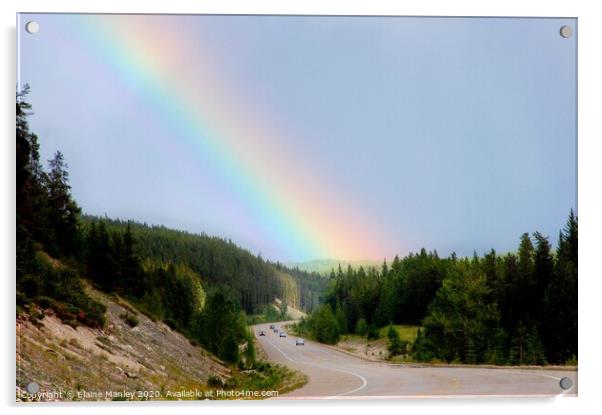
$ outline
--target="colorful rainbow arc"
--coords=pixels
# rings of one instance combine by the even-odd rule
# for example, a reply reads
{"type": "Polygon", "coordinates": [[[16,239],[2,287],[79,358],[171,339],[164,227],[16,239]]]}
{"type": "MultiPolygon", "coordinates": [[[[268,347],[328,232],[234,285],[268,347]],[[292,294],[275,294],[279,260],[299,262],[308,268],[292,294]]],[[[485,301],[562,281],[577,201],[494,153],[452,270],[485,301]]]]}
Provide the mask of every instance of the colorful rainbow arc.
{"type": "Polygon", "coordinates": [[[181,140],[201,157],[209,160],[229,184],[275,242],[282,245],[291,257],[307,260],[328,258],[349,259],[377,259],[386,256],[385,238],[375,233],[375,227],[369,225],[371,218],[358,212],[338,210],[340,206],[351,206],[342,201],[319,181],[308,178],[293,167],[299,165],[297,160],[291,160],[281,133],[260,122],[260,117],[247,107],[243,109],[239,99],[229,90],[228,83],[211,68],[211,52],[196,39],[194,45],[173,22],[174,16],[169,23],[157,16],[71,15],[69,20],[70,30],[75,31],[103,64],[107,65],[120,76],[130,89],[151,105],[181,140]],[[197,61],[195,65],[187,65],[182,60],[183,55],[197,61]],[[194,58],[187,55],[192,49],[196,52],[194,58]]]}

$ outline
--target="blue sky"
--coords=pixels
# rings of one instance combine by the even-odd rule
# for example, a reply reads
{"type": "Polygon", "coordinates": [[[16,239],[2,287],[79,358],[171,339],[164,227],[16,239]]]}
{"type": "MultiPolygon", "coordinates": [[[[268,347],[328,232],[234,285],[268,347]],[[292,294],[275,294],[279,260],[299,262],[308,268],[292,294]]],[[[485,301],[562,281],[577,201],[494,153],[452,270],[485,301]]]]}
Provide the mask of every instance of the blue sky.
{"type": "MultiPolygon", "coordinates": [[[[182,33],[209,46],[213,58],[200,63],[215,66],[241,101],[258,109],[283,136],[287,148],[295,150],[296,168],[310,171],[346,202],[346,208],[374,218],[388,244],[384,256],[427,248],[467,255],[495,248],[499,253],[515,249],[522,232],[539,230],[554,242],[571,208],[576,209],[576,36],[566,39],[559,35],[559,27],[566,24],[576,29],[575,19],[284,17],[174,16],[182,33]]],[[[40,135],[44,160],[60,148],[69,163],[74,196],[86,212],[125,218],[224,236],[268,258],[287,261],[316,259],[280,249],[278,242],[263,235],[254,215],[227,215],[227,209],[245,213],[246,205],[218,190],[203,191],[221,179],[180,143],[165,145],[171,139],[169,125],[110,69],[94,60],[94,52],[69,37],[65,29],[77,15],[33,15],[42,29],[34,36],[21,32],[21,81],[31,84],[32,129],[40,135]]]]}

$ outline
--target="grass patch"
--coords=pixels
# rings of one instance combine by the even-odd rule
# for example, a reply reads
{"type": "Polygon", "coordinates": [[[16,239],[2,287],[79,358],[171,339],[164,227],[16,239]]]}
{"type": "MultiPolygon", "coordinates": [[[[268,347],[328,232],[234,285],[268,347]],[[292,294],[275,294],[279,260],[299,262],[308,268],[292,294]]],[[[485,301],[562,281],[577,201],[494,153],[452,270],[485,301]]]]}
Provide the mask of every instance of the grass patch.
{"type": "Polygon", "coordinates": [[[134,315],[137,315],[137,312],[129,303],[119,296],[115,294],[115,295],[112,296],[115,302],[120,306],[124,308],[128,312],[134,315]]]}
{"type": "Polygon", "coordinates": [[[139,320],[137,316],[128,312],[127,312],[120,314],[120,318],[126,322],[131,328],[135,327],[139,324],[139,320]]]}
{"type": "MultiPolygon", "coordinates": [[[[304,374],[290,369],[284,366],[264,361],[258,361],[252,370],[238,371],[234,371],[231,377],[224,383],[218,377],[212,376],[208,379],[208,388],[221,388],[235,390],[277,391],[281,394],[291,391],[300,387],[307,383],[307,378],[304,374]]],[[[260,397],[248,399],[264,399],[260,397]]]]}
{"type": "MultiPolygon", "coordinates": [[[[399,336],[402,341],[407,341],[411,343],[415,341],[420,326],[406,325],[394,325],[393,327],[397,330],[399,336]]],[[[380,337],[387,338],[388,326],[386,326],[380,329],[379,328],[380,333],[380,337]]]]}
{"type": "Polygon", "coordinates": [[[408,363],[414,363],[418,362],[411,356],[403,355],[398,355],[394,356],[390,359],[391,363],[399,364],[408,363]]]}
{"type": "Polygon", "coordinates": [[[44,252],[38,252],[32,265],[31,274],[21,276],[17,282],[18,302],[23,310],[28,303],[33,303],[44,309],[50,308],[62,322],[76,328],[79,324],[94,328],[100,328],[104,327],[106,320],[105,314],[106,306],[89,296],[85,291],[86,285],[76,269],[62,264],[58,261],[51,258],[44,252]]]}
{"type": "Polygon", "coordinates": [[[72,346],[76,348],[81,348],[81,345],[78,340],[74,337],[70,339],[69,339],[68,343],[72,346]]]}

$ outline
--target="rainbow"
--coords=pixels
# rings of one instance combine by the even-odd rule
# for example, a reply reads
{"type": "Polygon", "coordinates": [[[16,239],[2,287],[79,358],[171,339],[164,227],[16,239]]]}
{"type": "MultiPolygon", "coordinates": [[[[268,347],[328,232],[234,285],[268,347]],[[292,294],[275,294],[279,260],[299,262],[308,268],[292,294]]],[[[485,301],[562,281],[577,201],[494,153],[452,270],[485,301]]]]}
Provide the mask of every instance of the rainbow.
{"type": "Polygon", "coordinates": [[[212,169],[225,179],[247,213],[251,214],[274,243],[282,246],[289,257],[301,259],[381,259],[397,247],[387,246],[388,240],[368,212],[357,212],[350,201],[328,186],[327,178],[308,175],[307,160],[300,160],[286,147],[288,131],[279,131],[270,125],[268,117],[233,91],[220,72],[210,45],[189,37],[174,17],[139,15],[69,15],[65,20],[69,33],[77,33],[79,42],[98,59],[98,64],[105,65],[134,93],[151,106],[157,117],[174,132],[174,140],[180,140],[195,155],[209,161],[212,169]]]}

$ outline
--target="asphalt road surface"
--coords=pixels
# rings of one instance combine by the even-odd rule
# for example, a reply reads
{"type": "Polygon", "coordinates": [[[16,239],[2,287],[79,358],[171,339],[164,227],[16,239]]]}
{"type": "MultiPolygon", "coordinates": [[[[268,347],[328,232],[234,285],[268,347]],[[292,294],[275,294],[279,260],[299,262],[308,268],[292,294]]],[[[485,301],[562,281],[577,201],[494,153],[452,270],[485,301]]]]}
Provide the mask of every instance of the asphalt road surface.
{"type": "MultiPolygon", "coordinates": [[[[319,343],[306,340],[304,346],[295,346],[296,336],[290,335],[283,338],[269,329],[269,324],[261,324],[253,327],[257,340],[271,361],[282,364],[306,374],[309,382],[304,386],[280,397],[288,399],[315,398],[327,399],[436,397],[554,397],[559,395],[572,396],[577,395],[577,371],[503,368],[445,367],[438,366],[418,367],[410,365],[396,365],[378,362],[370,362],[333,349],[319,343]],[[563,390],[559,384],[562,377],[569,377],[573,385],[569,390],[563,390]],[[265,331],[265,336],[258,336],[261,330],[265,331]]],[[[284,323],[276,323],[276,327],[282,330],[284,323]]]]}

